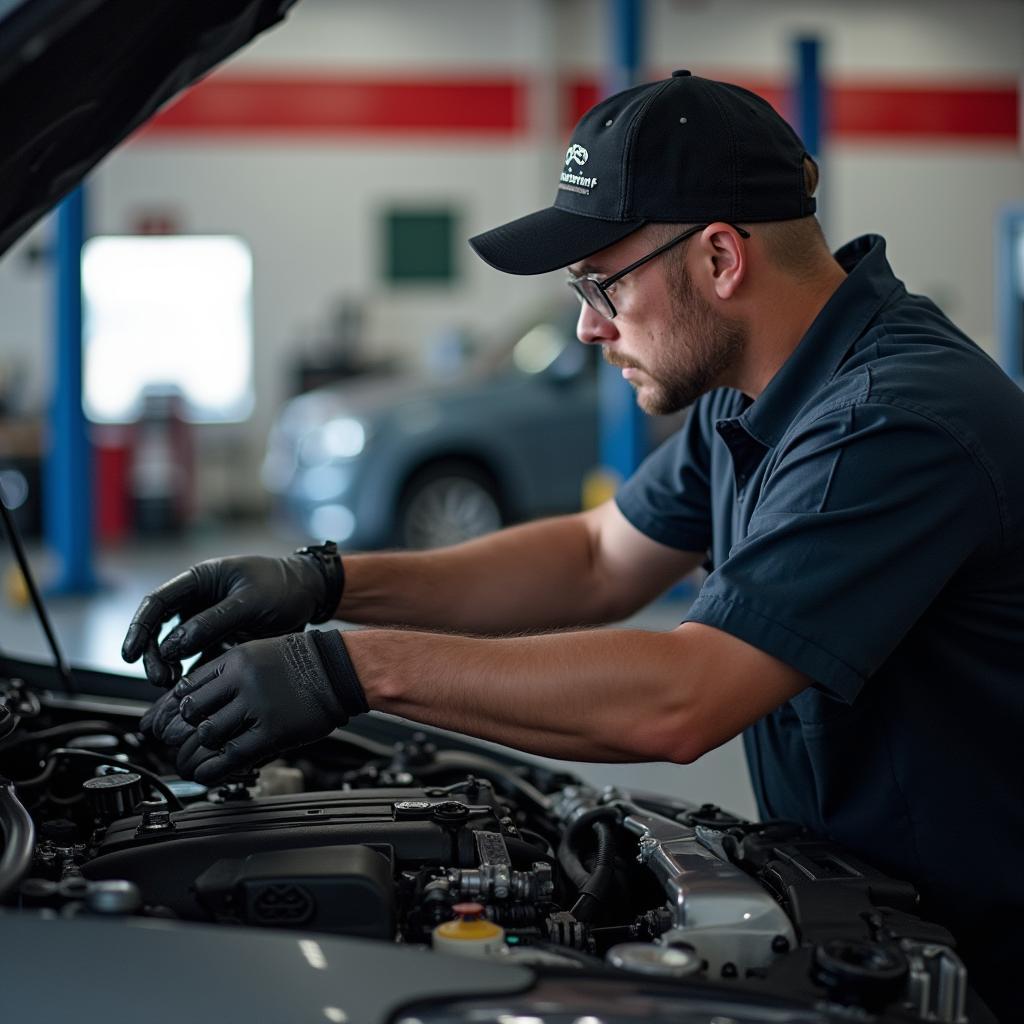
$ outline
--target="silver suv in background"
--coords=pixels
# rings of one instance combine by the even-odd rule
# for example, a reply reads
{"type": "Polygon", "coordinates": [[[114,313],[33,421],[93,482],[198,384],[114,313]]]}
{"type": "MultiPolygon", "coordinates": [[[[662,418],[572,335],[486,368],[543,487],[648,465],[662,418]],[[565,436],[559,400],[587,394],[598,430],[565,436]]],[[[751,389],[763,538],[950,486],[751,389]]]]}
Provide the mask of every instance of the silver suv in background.
{"type": "Polygon", "coordinates": [[[410,377],[359,377],[305,393],[284,403],[270,431],[262,472],[263,484],[272,495],[277,522],[310,537],[329,537],[353,550],[393,546],[416,548],[434,547],[477,536],[510,522],[579,509],[584,476],[597,465],[597,349],[579,344],[575,337],[575,310],[563,309],[541,318],[511,344],[476,360],[465,373],[443,384],[410,377]]]}

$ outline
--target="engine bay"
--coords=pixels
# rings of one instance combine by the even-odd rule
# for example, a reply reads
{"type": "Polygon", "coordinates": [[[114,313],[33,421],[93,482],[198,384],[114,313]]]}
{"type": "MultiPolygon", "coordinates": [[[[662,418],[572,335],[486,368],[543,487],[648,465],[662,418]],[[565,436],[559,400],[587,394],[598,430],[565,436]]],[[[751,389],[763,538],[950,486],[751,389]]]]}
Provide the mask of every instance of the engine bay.
{"type": "Polygon", "coordinates": [[[0,869],[1,924],[9,917],[144,919],[347,936],[546,970],[598,977],[622,972],[697,989],[734,990],[837,1013],[886,1020],[964,1021],[969,987],[951,934],[919,916],[917,892],[791,822],[746,822],[717,807],[654,794],[594,788],[569,775],[378,716],[213,789],[176,777],[170,754],[137,731],[141,705],[37,692],[18,680],[0,684],[0,805],[4,844],[0,869]]]}

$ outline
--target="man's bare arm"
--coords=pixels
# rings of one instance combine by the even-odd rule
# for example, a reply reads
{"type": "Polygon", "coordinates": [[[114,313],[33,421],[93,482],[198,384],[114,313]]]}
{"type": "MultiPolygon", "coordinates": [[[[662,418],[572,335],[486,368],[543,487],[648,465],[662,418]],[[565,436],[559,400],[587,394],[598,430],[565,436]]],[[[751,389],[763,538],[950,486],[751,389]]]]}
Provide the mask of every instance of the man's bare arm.
{"type": "Polygon", "coordinates": [[[371,708],[551,757],[608,762],[667,761],[690,763],[801,691],[809,678],[760,650],[722,631],[696,623],[686,623],[668,634],[630,630],[603,630],[529,637],[484,639],[384,630],[348,631],[344,639],[371,708]]]}
{"type": "Polygon", "coordinates": [[[651,540],[630,524],[612,501],[587,512],[515,526],[464,544],[434,551],[345,556],[346,586],[337,617],[368,625],[396,625],[487,635],[549,630],[617,621],[637,610],[702,562],[703,553],[682,552],[651,540]]]}

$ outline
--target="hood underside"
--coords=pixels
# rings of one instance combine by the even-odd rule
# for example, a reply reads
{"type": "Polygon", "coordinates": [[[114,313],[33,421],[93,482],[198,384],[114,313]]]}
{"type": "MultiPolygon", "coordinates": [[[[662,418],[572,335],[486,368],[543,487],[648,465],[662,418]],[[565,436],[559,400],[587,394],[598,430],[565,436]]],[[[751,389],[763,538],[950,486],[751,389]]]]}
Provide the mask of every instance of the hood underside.
{"type": "Polygon", "coordinates": [[[113,148],[172,98],[261,32],[280,21],[295,0],[0,0],[0,255],[74,187],[113,148]]]}

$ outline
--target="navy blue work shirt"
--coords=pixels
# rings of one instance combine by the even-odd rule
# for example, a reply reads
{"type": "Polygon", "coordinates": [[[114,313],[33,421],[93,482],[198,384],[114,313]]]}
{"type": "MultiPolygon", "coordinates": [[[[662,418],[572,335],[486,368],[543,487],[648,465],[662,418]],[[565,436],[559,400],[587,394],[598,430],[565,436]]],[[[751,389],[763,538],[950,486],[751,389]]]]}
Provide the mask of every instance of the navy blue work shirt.
{"type": "Polygon", "coordinates": [[[682,429],[650,456],[616,496],[619,509],[644,534],[676,549],[708,552],[710,572],[686,618],[728,632],[807,674],[814,684],[748,729],[743,738],[761,816],[795,820],[855,851],[880,868],[917,884],[928,911],[955,932],[981,993],[999,1006],[1024,945],[1024,779],[1019,748],[1024,732],[1024,398],[1016,385],[927,298],[909,294],[888,265],[883,238],[865,235],[835,254],[848,275],[756,402],[733,389],[716,390],[699,399],[682,429]]]}

